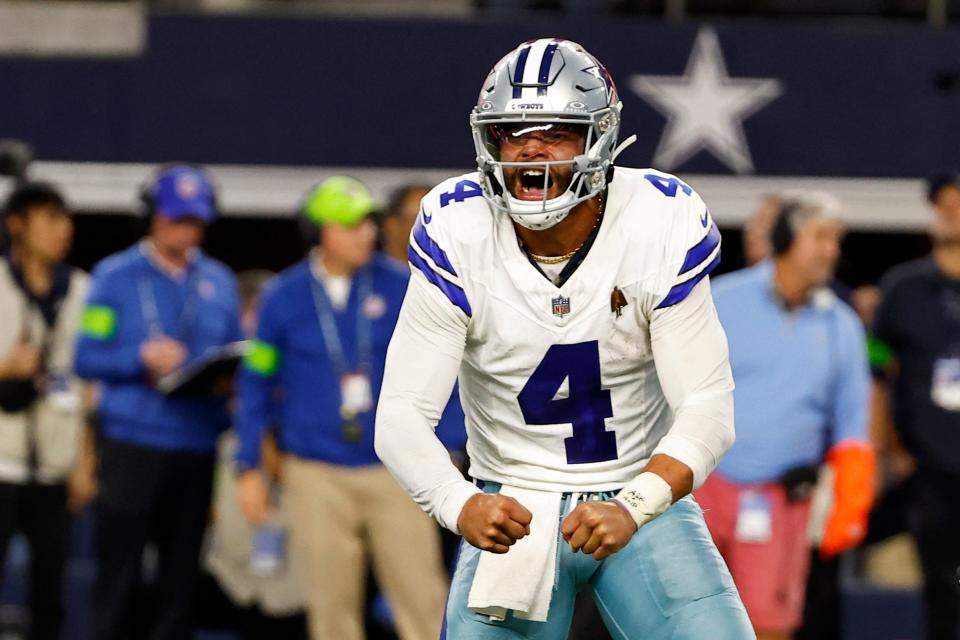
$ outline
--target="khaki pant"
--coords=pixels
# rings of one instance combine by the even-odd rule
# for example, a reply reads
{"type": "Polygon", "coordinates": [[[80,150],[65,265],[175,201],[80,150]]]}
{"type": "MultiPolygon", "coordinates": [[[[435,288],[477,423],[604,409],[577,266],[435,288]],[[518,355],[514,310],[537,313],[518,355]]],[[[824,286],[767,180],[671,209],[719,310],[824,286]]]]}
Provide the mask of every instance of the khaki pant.
{"type": "Polygon", "coordinates": [[[434,640],[439,636],[448,583],[442,563],[439,535],[436,525],[408,496],[383,466],[346,467],[287,456],[284,469],[286,497],[291,519],[292,560],[303,563],[307,589],[307,608],[312,640],[363,640],[363,611],[367,554],[371,557],[376,578],[391,605],[400,637],[404,640],[434,640]]]}

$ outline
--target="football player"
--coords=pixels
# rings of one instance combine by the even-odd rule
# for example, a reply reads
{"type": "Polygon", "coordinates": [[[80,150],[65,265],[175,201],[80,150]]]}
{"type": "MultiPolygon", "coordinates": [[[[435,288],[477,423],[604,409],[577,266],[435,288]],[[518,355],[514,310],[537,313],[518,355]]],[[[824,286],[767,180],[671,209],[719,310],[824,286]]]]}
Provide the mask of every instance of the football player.
{"type": "Polygon", "coordinates": [[[732,387],[726,340],[712,302],[708,275],[719,262],[720,234],[701,198],[679,178],[650,169],[613,168],[615,157],[632,139],[618,145],[621,107],[614,84],[604,66],[575,42],[547,39],[525,42],[498,62],[485,81],[470,119],[479,171],[444,181],[425,197],[407,252],[413,273],[389,351],[377,417],[377,454],[415,500],[440,523],[465,537],[446,609],[445,635],[456,640],[566,637],[576,592],[589,586],[612,636],[629,640],[690,639],[738,640],[755,637],[736,590],[691,495],[734,441],[732,387]],[[466,422],[472,484],[459,474],[433,431],[458,375],[466,422]]]}

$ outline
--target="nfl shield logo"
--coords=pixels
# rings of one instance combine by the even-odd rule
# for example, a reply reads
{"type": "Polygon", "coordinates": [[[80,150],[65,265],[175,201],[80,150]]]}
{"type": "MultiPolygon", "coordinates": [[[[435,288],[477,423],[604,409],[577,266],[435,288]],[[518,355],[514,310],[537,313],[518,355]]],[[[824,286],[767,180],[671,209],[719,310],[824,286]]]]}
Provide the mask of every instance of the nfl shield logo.
{"type": "Polygon", "coordinates": [[[552,310],[554,315],[561,318],[570,313],[570,299],[567,297],[559,296],[552,299],[552,310]]]}

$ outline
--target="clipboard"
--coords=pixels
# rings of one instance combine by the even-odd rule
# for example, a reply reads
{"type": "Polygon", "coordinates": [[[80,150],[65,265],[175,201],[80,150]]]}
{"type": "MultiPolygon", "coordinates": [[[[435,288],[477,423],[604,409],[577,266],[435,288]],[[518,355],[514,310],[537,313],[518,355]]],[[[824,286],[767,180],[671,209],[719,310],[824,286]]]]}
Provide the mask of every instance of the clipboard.
{"type": "Polygon", "coordinates": [[[232,377],[240,363],[248,351],[251,344],[247,339],[209,348],[201,355],[195,358],[179,369],[159,379],[156,384],[156,390],[165,395],[213,395],[216,383],[225,377],[232,377]]]}

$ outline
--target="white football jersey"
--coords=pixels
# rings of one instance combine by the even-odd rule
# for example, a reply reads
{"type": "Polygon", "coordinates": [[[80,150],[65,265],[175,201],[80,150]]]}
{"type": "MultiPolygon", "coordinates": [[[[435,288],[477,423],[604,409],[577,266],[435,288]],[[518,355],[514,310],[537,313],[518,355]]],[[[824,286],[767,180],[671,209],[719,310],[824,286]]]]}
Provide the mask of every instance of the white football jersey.
{"type": "Polygon", "coordinates": [[[604,216],[591,246],[574,273],[559,287],[545,277],[521,248],[510,217],[492,212],[481,193],[476,172],[443,181],[424,198],[421,213],[411,235],[409,254],[414,278],[425,278],[432,286],[431,306],[467,333],[459,375],[473,477],[531,489],[600,491],[616,489],[638,475],[673,422],[673,414],[664,396],[653,359],[649,326],[653,311],[680,303],[720,260],[720,234],[701,198],[676,177],[651,169],[617,168],[608,190],[604,216]]]}

